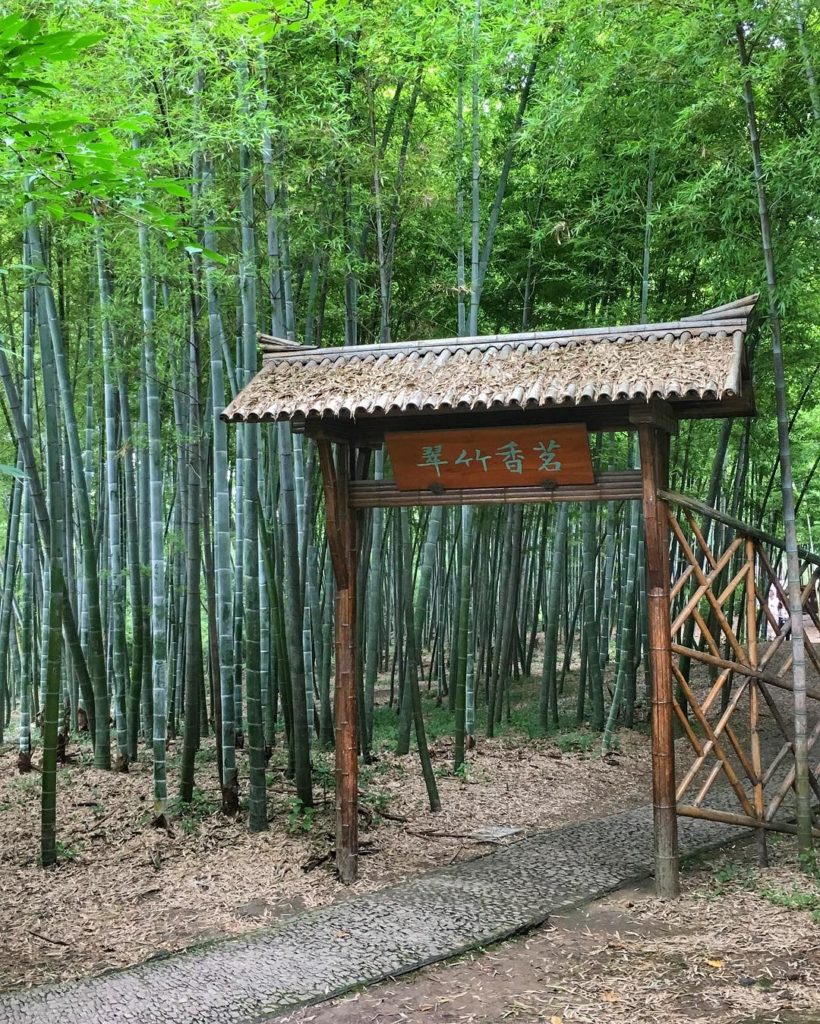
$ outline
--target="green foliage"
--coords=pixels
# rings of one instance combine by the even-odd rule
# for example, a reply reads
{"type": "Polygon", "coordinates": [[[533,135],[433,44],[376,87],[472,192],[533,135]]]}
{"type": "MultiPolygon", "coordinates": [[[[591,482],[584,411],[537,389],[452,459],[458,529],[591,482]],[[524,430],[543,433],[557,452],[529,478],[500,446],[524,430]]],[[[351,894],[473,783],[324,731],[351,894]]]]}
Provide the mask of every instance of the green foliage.
{"type": "MultiPolygon", "coordinates": [[[[768,880],[766,871],[757,871],[751,864],[724,857],[712,871],[713,883],[712,898],[719,898],[731,890],[739,888],[756,892],[763,899],[775,906],[791,910],[809,912],[814,920],[820,923],[820,874],[817,870],[814,856],[798,856],[804,873],[809,875],[789,885],[775,885],[768,880]],[[813,866],[808,871],[803,867],[806,862],[813,866]]],[[[783,841],[781,837],[773,835],[768,838],[773,848],[783,841]]]]}
{"type": "Polygon", "coordinates": [[[308,833],[312,830],[314,823],[316,811],[313,807],[305,806],[299,797],[292,797],[287,804],[289,808],[286,819],[286,823],[287,831],[292,835],[304,833],[308,833]]]}
{"type": "Polygon", "coordinates": [[[70,862],[79,859],[83,850],[83,843],[69,844],[59,841],[56,842],[58,861],[62,860],[70,862]]]}
{"type": "MultiPolygon", "coordinates": [[[[67,843],[57,839],[55,844],[56,848],[56,861],[50,862],[53,864],[62,862],[66,862],[70,863],[76,861],[81,857],[83,850],[83,845],[81,842],[71,843],[67,843]]],[[[38,863],[42,864],[42,860],[38,858],[38,863]]]]}
{"type": "Polygon", "coordinates": [[[785,889],[765,887],[761,889],[761,894],[767,901],[776,906],[795,911],[807,911],[811,913],[813,920],[820,924],[820,887],[812,891],[795,886],[785,889]]]}
{"type": "Polygon", "coordinates": [[[816,850],[812,849],[799,851],[798,858],[802,871],[806,874],[816,879],[820,880],[820,864],[818,864],[818,859],[816,850]]]}
{"type": "Polygon", "coordinates": [[[564,753],[568,753],[577,752],[586,753],[590,751],[597,741],[594,733],[583,731],[571,731],[573,732],[560,733],[554,734],[553,741],[560,751],[564,753]]]}
{"type": "Polygon", "coordinates": [[[38,774],[34,773],[19,776],[11,780],[10,785],[19,795],[18,803],[24,803],[36,794],[39,798],[41,787],[41,781],[38,774]]]}
{"type": "Polygon", "coordinates": [[[536,702],[531,698],[512,707],[508,723],[510,728],[532,739],[544,735],[544,730],[539,721],[536,702]]]}
{"type": "Polygon", "coordinates": [[[723,895],[730,887],[752,888],[754,884],[754,875],[752,869],[747,865],[730,860],[723,863],[713,871],[713,879],[715,896],[723,895]]]}
{"type": "Polygon", "coordinates": [[[194,787],[191,802],[186,802],[176,798],[169,802],[169,809],[172,815],[179,823],[180,827],[185,834],[192,835],[198,834],[201,823],[205,818],[216,814],[219,810],[219,804],[198,787],[194,787]]]}

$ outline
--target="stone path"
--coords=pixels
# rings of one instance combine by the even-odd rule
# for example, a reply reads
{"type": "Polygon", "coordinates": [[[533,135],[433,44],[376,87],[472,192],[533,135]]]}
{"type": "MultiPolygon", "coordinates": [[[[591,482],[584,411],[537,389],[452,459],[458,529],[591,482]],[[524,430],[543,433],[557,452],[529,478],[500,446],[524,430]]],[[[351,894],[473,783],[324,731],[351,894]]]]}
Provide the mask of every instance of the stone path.
{"type": "MultiPolygon", "coordinates": [[[[0,995],[0,1024],[255,1024],[300,1004],[318,1001],[362,984],[378,981],[501,939],[536,926],[553,914],[650,875],[652,863],[652,809],[644,808],[540,833],[485,857],[426,874],[386,889],[295,916],[277,927],[90,979],[0,995]]],[[[745,830],[680,818],[680,850],[685,855],[727,840],[745,830]]]]}

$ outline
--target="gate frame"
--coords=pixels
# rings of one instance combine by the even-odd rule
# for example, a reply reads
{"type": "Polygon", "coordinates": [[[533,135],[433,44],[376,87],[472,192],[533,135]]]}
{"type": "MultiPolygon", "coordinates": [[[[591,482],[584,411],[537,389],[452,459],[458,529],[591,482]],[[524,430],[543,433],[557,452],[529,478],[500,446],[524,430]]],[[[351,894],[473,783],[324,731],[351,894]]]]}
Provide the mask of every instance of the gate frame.
{"type": "Polygon", "coordinates": [[[358,721],[356,674],[358,652],[356,645],[357,574],[361,515],[366,508],[434,505],[535,503],[641,500],[643,508],[650,669],[652,678],[651,731],[655,879],[658,894],[669,897],[679,894],[679,863],[675,777],[674,722],[670,622],[669,510],[663,493],[667,492],[670,436],[677,431],[677,417],[669,404],[657,398],[629,410],[629,425],[639,433],[640,470],[598,473],[596,484],[552,487],[480,488],[439,493],[399,491],[391,481],[367,481],[370,451],[381,446],[379,439],[349,430],[339,431],[320,424],[305,424],[305,434],[317,441],[326,507],[326,533],[336,585],[334,718],[336,734],[335,757],[336,793],[336,864],[342,882],[355,881],[358,865],[358,721]]]}

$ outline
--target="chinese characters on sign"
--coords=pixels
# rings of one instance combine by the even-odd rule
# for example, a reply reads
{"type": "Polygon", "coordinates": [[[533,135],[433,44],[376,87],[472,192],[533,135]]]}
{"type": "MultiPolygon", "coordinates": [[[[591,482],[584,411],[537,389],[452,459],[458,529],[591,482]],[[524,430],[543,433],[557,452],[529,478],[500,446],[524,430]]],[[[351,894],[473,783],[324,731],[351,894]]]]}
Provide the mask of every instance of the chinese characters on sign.
{"type": "Polygon", "coordinates": [[[592,484],[594,479],[586,427],[581,424],[429,431],[387,434],[386,441],[397,487],[404,490],[447,489],[529,486],[547,483],[560,484],[592,484]]]}

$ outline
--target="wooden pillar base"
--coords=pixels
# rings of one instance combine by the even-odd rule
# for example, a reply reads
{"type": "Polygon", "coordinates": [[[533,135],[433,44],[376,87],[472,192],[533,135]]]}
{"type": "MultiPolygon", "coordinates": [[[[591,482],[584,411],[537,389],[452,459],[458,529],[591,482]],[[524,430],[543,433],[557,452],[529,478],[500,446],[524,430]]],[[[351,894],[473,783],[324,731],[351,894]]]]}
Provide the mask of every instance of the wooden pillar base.
{"type": "Polygon", "coordinates": [[[355,636],[355,596],[351,586],[337,592],[335,608],[336,614],[336,676],[335,695],[336,857],[336,864],[340,879],[344,884],[356,881],[358,864],[358,779],[357,702],[352,640],[355,636]]]}

